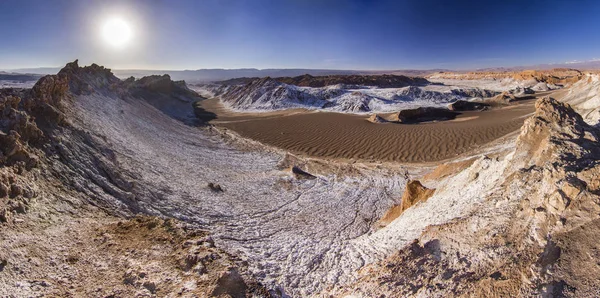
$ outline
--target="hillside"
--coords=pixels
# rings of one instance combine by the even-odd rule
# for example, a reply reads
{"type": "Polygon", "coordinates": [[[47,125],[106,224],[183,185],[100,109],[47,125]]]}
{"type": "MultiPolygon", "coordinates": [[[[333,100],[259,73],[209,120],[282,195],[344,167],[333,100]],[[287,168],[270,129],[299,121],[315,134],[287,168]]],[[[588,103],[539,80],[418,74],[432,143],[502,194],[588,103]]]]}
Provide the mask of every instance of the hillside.
{"type": "Polygon", "coordinates": [[[396,110],[421,106],[436,106],[441,107],[460,99],[485,98],[499,94],[498,92],[477,88],[462,88],[450,86],[430,85],[425,79],[394,76],[357,76],[319,77],[303,76],[286,80],[301,85],[313,85],[317,86],[326,85],[325,87],[306,87],[285,83],[286,78],[268,78],[235,80],[242,84],[204,85],[192,87],[200,93],[219,96],[223,104],[237,111],[268,111],[294,108],[319,109],[341,112],[357,113],[374,112],[391,112],[396,110]]]}
{"type": "Polygon", "coordinates": [[[562,101],[566,102],[575,107],[581,114],[586,121],[591,124],[597,124],[600,119],[600,74],[588,74],[577,82],[572,85],[562,99],[562,101]]]}

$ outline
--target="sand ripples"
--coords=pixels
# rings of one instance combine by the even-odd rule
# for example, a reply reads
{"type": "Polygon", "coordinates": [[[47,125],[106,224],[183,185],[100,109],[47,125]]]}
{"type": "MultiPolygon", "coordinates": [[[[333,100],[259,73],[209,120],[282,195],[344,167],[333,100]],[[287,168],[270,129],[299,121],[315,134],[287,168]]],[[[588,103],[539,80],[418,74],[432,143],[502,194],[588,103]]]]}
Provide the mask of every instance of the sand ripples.
{"type": "Polygon", "coordinates": [[[219,124],[235,131],[243,136],[297,153],[319,157],[406,162],[423,162],[447,159],[474,149],[519,129],[522,125],[526,115],[534,110],[531,104],[523,104],[514,108],[479,112],[471,112],[461,115],[457,121],[451,121],[411,125],[399,124],[374,124],[366,121],[364,116],[330,113],[307,113],[261,119],[260,117],[242,122],[235,121],[229,122],[225,121],[219,124]]]}
{"type": "Polygon", "coordinates": [[[454,120],[432,123],[410,124],[396,124],[392,123],[376,124],[366,121],[367,116],[326,112],[314,112],[295,110],[264,113],[234,113],[226,109],[215,98],[204,102],[202,106],[218,115],[213,124],[231,129],[246,137],[296,153],[319,157],[381,161],[408,162],[425,162],[445,160],[468,152],[519,129],[528,115],[532,113],[534,100],[524,101],[512,106],[480,112],[465,112],[454,120]]]}

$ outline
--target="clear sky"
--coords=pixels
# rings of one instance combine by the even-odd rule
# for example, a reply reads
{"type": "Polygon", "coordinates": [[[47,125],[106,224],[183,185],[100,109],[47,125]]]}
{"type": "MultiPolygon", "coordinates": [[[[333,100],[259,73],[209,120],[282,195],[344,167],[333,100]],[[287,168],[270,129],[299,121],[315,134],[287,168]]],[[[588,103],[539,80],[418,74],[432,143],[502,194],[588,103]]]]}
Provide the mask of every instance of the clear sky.
{"type": "Polygon", "coordinates": [[[354,69],[450,68],[457,69],[525,65],[595,59],[600,58],[600,0],[520,1],[458,1],[426,0],[404,1],[278,0],[188,0],[103,1],[53,0],[0,0],[0,69],[35,67],[56,67],[78,58],[82,64],[98,63],[113,68],[170,69],[227,68],[309,68],[354,69]],[[103,36],[102,31],[108,19],[123,19],[131,32],[131,39],[122,47],[111,46],[103,36]]]}

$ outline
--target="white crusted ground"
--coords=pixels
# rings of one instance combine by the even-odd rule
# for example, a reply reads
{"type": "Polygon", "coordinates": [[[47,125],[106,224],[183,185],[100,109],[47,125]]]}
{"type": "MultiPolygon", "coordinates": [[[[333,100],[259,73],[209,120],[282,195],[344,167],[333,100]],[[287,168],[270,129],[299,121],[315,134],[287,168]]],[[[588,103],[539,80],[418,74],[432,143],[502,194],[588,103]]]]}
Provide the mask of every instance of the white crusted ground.
{"type": "Polygon", "coordinates": [[[307,295],[320,290],[326,285],[344,281],[371,256],[363,256],[362,250],[356,250],[350,240],[369,232],[373,223],[392,205],[398,201],[405,183],[405,172],[379,169],[358,165],[341,167],[351,175],[340,175],[327,171],[314,180],[296,180],[288,170],[280,170],[277,165],[285,157],[281,152],[246,152],[226,144],[218,134],[185,125],[163,114],[144,102],[137,100],[123,100],[107,96],[94,95],[78,97],[76,101],[79,117],[79,125],[98,135],[104,135],[117,156],[118,164],[137,177],[136,186],[146,194],[137,198],[141,207],[152,213],[170,216],[200,224],[211,230],[218,244],[248,260],[256,277],[293,295],[307,295]],[[217,194],[207,187],[208,182],[219,183],[225,191],[217,194]]]}

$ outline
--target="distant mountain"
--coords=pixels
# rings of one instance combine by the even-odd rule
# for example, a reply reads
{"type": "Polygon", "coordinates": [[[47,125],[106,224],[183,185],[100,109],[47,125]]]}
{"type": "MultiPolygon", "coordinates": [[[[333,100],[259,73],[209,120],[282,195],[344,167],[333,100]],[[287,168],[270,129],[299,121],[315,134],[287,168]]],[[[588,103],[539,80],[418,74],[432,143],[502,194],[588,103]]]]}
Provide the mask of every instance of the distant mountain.
{"type": "Polygon", "coordinates": [[[600,69],[600,59],[593,59],[595,60],[583,61],[578,61],[559,63],[554,63],[531,65],[525,66],[485,68],[478,69],[475,71],[484,72],[507,72],[527,70],[546,70],[558,68],[562,68],[584,70],[595,70],[600,69]]]}
{"type": "Polygon", "coordinates": [[[38,68],[31,68],[11,69],[7,71],[11,73],[28,74],[36,74],[43,75],[56,74],[62,69],[59,67],[42,67],[38,68]]]}
{"type": "Polygon", "coordinates": [[[42,75],[36,74],[28,74],[16,73],[0,72],[0,81],[18,81],[22,82],[29,81],[37,81],[41,76],[42,75]]]}
{"type": "MultiPolygon", "coordinates": [[[[384,75],[382,74],[413,76],[419,76],[421,77],[435,73],[444,72],[457,72],[457,71],[446,69],[438,69],[418,70],[414,69],[396,70],[344,70],[322,69],[266,69],[242,68],[240,69],[209,69],[187,70],[147,70],[125,69],[116,69],[112,71],[118,78],[127,78],[132,76],[136,78],[153,75],[160,75],[167,74],[174,80],[184,80],[189,83],[222,81],[237,78],[287,77],[295,77],[304,75],[319,76],[342,75],[384,75]]],[[[527,69],[537,69],[542,70],[556,68],[571,68],[583,70],[589,70],[600,69],[600,60],[592,60],[588,61],[579,61],[554,64],[544,64],[525,66],[486,68],[471,71],[519,71],[527,69]]],[[[42,74],[57,74],[60,68],[44,67],[46,68],[34,68],[14,69],[9,71],[13,73],[42,74]]],[[[458,72],[468,72],[466,69],[458,72]]]]}
{"type": "Polygon", "coordinates": [[[428,85],[430,82],[423,78],[419,77],[411,77],[399,75],[346,75],[342,76],[338,75],[316,76],[305,74],[305,75],[293,77],[284,77],[276,78],[277,81],[292,85],[308,87],[322,87],[341,84],[346,85],[374,86],[382,88],[399,88],[409,86],[428,85]]]}
{"type": "MultiPolygon", "coordinates": [[[[126,78],[131,77],[140,78],[146,76],[167,74],[174,80],[184,80],[189,83],[222,81],[236,78],[249,77],[255,78],[264,77],[295,77],[308,74],[314,76],[343,75],[374,75],[389,74],[398,75],[421,76],[441,71],[448,71],[443,69],[423,70],[392,70],[386,71],[354,70],[305,69],[263,69],[246,68],[242,69],[210,69],[186,70],[113,70],[113,73],[120,78],[126,78]]],[[[15,69],[9,71],[17,73],[56,74],[61,69],[57,68],[28,68],[26,69],[15,69]]]]}

